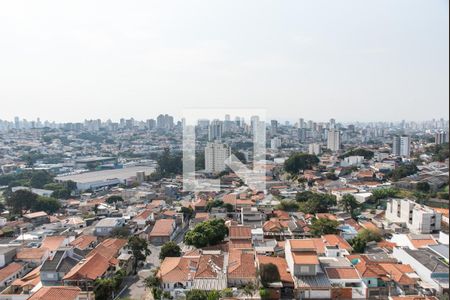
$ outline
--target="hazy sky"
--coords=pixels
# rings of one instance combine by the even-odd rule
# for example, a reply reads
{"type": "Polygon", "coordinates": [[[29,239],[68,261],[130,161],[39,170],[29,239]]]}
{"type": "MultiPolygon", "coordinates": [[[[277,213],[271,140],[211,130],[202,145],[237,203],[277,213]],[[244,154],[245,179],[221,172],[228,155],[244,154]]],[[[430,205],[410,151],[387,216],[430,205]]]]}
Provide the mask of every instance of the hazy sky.
{"type": "Polygon", "coordinates": [[[151,118],[164,111],[180,117],[183,108],[267,108],[269,117],[290,120],[304,119],[326,120],[332,117],[343,121],[448,118],[449,98],[449,0],[323,1],[206,0],[118,1],[15,0],[0,2],[0,119],[11,119],[16,115],[30,119],[38,117],[59,121],[79,121],[87,118],[118,119],[122,117],[151,118]]]}

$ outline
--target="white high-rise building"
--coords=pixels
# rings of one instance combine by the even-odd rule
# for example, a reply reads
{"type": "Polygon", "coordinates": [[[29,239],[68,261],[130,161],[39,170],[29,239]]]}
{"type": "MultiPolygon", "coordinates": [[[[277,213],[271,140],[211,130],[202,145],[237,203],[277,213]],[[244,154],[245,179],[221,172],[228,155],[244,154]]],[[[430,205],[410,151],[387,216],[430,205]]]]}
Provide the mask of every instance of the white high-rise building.
{"type": "Polygon", "coordinates": [[[334,152],[339,151],[340,149],[340,145],[341,141],[340,136],[340,131],[338,130],[332,129],[328,131],[327,146],[327,148],[334,152]]]}
{"type": "Polygon", "coordinates": [[[231,154],[229,146],[225,144],[217,142],[208,142],[205,148],[205,171],[212,173],[218,173],[224,171],[226,168],[226,160],[228,160],[231,154]]]}
{"type": "Polygon", "coordinates": [[[309,154],[313,155],[317,155],[321,154],[321,144],[317,143],[313,143],[309,144],[309,154]]]}
{"type": "Polygon", "coordinates": [[[400,148],[400,138],[399,136],[395,136],[393,137],[392,154],[396,156],[400,156],[401,155],[400,148]]]}
{"type": "Polygon", "coordinates": [[[281,148],[282,142],[280,138],[279,137],[275,137],[271,139],[271,149],[276,150],[280,148],[281,148]]]}
{"type": "Polygon", "coordinates": [[[439,132],[435,133],[435,144],[438,145],[449,142],[449,137],[448,132],[442,131],[443,132],[439,132]]]}
{"type": "Polygon", "coordinates": [[[410,157],[410,152],[411,138],[408,136],[401,136],[400,139],[400,155],[403,157],[410,157]]]}
{"type": "Polygon", "coordinates": [[[219,141],[222,139],[223,125],[222,121],[218,120],[213,120],[209,126],[208,136],[208,140],[212,142],[215,141],[219,141]]]}

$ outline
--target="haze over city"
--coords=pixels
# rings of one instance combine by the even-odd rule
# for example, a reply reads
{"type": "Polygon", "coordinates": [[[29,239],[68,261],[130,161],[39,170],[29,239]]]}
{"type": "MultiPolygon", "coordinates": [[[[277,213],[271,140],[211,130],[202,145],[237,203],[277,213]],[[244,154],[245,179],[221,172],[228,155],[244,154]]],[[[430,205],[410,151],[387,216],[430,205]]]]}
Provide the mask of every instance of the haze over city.
{"type": "Polygon", "coordinates": [[[94,118],[111,119],[129,118],[144,119],[168,112],[179,119],[182,108],[260,108],[268,110],[270,118],[293,121],[302,116],[323,121],[332,117],[345,121],[375,121],[424,120],[443,117],[448,118],[449,81],[448,54],[449,37],[448,1],[343,1],[302,1],[246,1],[238,4],[227,1],[134,1],[126,6],[120,1],[3,1],[0,5],[0,100],[1,104],[0,119],[11,119],[18,115],[29,120],[39,118],[65,122],[94,118]]]}

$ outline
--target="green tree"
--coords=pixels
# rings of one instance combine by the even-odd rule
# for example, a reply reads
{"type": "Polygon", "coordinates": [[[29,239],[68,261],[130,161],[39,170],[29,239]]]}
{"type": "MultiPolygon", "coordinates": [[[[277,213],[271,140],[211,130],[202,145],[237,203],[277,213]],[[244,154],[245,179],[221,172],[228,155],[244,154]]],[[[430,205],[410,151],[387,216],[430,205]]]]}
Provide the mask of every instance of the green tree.
{"type": "Polygon", "coordinates": [[[125,239],[129,237],[130,235],[130,230],[127,226],[123,226],[121,227],[115,227],[111,232],[111,237],[117,238],[121,238],[125,239]]]}
{"type": "Polygon", "coordinates": [[[222,200],[212,200],[207,202],[206,209],[207,211],[211,211],[211,208],[216,207],[222,207],[224,203],[222,200]]]}
{"type": "Polygon", "coordinates": [[[319,158],[318,160],[317,156],[304,153],[294,153],[285,161],[284,166],[285,171],[291,174],[292,175],[297,175],[300,171],[307,170],[311,169],[319,163],[319,158]]]}
{"type": "Polygon", "coordinates": [[[330,208],[336,205],[336,197],[333,195],[321,193],[316,193],[309,192],[305,193],[299,193],[296,198],[299,202],[299,210],[305,213],[309,214],[322,213],[326,213],[330,211],[330,208]]]}
{"type": "Polygon", "coordinates": [[[254,284],[250,282],[246,284],[243,288],[243,294],[249,297],[251,297],[253,296],[255,291],[256,291],[256,287],[253,285],[254,284]]]}
{"type": "Polygon", "coordinates": [[[159,288],[161,286],[161,282],[159,277],[158,277],[153,274],[151,274],[151,275],[144,279],[144,283],[146,287],[151,289],[155,288],[159,288]]]}
{"type": "Polygon", "coordinates": [[[264,287],[269,287],[267,286],[271,283],[277,282],[280,282],[281,279],[279,271],[276,265],[271,263],[267,263],[269,264],[261,264],[260,267],[259,274],[261,279],[261,283],[262,283],[264,287]]]}
{"type": "Polygon", "coordinates": [[[379,231],[366,229],[364,229],[360,231],[357,236],[359,237],[367,243],[370,242],[374,241],[377,242],[381,241],[382,237],[379,231]]]}
{"type": "Polygon", "coordinates": [[[50,214],[52,214],[56,212],[60,209],[61,205],[61,203],[56,199],[52,197],[50,197],[38,196],[32,208],[35,211],[44,211],[50,214]]]}
{"type": "Polygon", "coordinates": [[[366,248],[366,242],[361,238],[357,236],[356,237],[349,241],[349,242],[352,247],[354,252],[357,253],[364,253],[366,248]]]}
{"type": "Polygon", "coordinates": [[[397,181],[403,178],[414,174],[418,172],[418,169],[416,165],[412,163],[406,163],[398,167],[388,174],[388,175],[393,181],[397,181]]]}
{"type": "Polygon", "coordinates": [[[377,231],[365,229],[363,229],[358,233],[356,237],[349,241],[349,242],[353,249],[355,253],[364,253],[367,243],[374,241],[378,242],[382,240],[381,234],[377,231]]]}
{"type": "Polygon", "coordinates": [[[111,278],[103,278],[95,280],[94,285],[94,291],[95,299],[98,300],[108,300],[113,299],[113,294],[115,290],[115,283],[113,279],[111,278]]]}
{"type": "Polygon", "coordinates": [[[315,218],[317,219],[313,219],[311,226],[310,225],[311,233],[315,236],[320,236],[328,234],[337,234],[338,230],[339,222],[335,220],[331,220],[326,218],[315,218]]]}
{"type": "Polygon", "coordinates": [[[182,173],[182,156],[179,154],[172,154],[168,148],[167,147],[157,160],[158,166],[156,171],[164,177],[169,177],[173,175],[177,175],[182,173]]]}
{"type": "Polygon", "coordinates": [[[299,207],[298,203],[294,200],[281,200],[279,206],[278,204],[277,209],[289,212],[293,212],[298,211],[299,207]]]}
{"type": "Polygon", "coordinates": [[[206,291],[197,289],[192,289],[186,293],[186,300],[208,300],[208,296],[206,291]]]}
{"type": "Polygon", "coordinates": [[[220,292],[216,290],[212,290],[207,293],[207,300],[219,300],[221,296],[220,292]]]}
{"type": "Polygon", "coordinates": [[[133,269],[135,273],[137,269],[137,267],[139,262],[144,261],[149,254],[150,256],[150,251],[148,248],[148,244],[146,240],[141,238],[137,236],[131,236],[128,241],[128,246],[131,250],[133,254],[134,258],[134,262],[133,269]]]}
{"type": "Polygon", "coordinates": [[[168,241],[170,242],[166,242],[162,247],[159,256],[160,259],[163,260],[167,257],[180,257],[181,255],[181,250],[179,246],[174,242],[172,241],[168,241]]]}
{"type": "Polygon", "coordinates": [[[339,202],[338,204],[340,208],[346,212],[352,214],[353,216],[353,212],[360,206],[358,202],[354,196],[350,194],[345,194],[339,202]]]}
{"type": "Polygon", "coordinates": [[[228,233],[228,230],[223,219],[213,219],[198,224],[191,230],[186,233],[184,240],[187,245],[192,245],[198,248],[200,248],[211,245],[215,245],[223,241],[225,237],[228,233]]]}
{"type": "Polygon", "coordinates": [[[340,159],[351,156],[362,156],[366,159],[372,159],[374,156],[374,152],[366,149],[360,148],[356,148],[358,149],[352,149],[346,152],[346,153],[339,157],[340,159]]]}
{"type": "Polygon", "coordinates": [[[42,188],[47,184],[53,182],[53,176],[48,173],[49,172],[43,171],[34,171],[32,174],[30,181],[30,186],[34,188],[42,188]]]}
{"type": "Polygon", "coordinates": [[[228,298],[233,297],[233,290],[230,288],[226,288],[221,291],[221,296],[224,298],[228,298]]]}
{"type": "Polygon", "coordinates": [[[113,204],[118,202],[122,202],[125,200],[120,196],[116,195],[112,195],[114,196],[111,196],[106,199],[106,203],[111,204],[113,204]]]}
{"type": "Polygon", "coordinates": [[[192,208],[192,207],[188,206],[190,207],[181,207],[181,211],[183,214],[183,216],[186,220],[187,217],[187,219],[191,219],[194,212],[192,208]]]}
{"type": "Polygon", "coordinates": [[[425,181],[423,182],[418,182],[416,188],[419,192],[426,193],[428,193],[431,189],[431,187],[429,183],[425,181]]]}
{"type": "Polygon", "coordinates": [[[35,194],[28,190],[19,190],[15,192],[14,192],[8,197],[6,198],[6,202],[7,206],[9,206],[14,214],[19,214],[21,215],[23,210],[30,210],[35,205],[37,201],[38,195],[35,194]]]}

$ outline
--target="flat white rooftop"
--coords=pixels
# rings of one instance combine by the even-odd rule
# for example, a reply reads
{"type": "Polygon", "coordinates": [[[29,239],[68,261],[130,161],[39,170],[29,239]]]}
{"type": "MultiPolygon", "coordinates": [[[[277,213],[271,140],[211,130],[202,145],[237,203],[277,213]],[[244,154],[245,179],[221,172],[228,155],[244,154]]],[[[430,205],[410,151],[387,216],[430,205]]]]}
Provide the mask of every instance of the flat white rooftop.
{"type": "Polygon", "coordinates": [[[72,175],[62,176],[55,177],[57,181],[67,181],[71,180],[77,183],[89,183],[93,182],[106,181],[112,179],[118,179],[122,181],[131,177],[136,176],[136,173],[142,171],[147,175],[149,175],[154,172],[155,168],[148,166],[136,166],[134,167],[125,168],[119,169],[106,170],[90,172],[72,175]]]}

